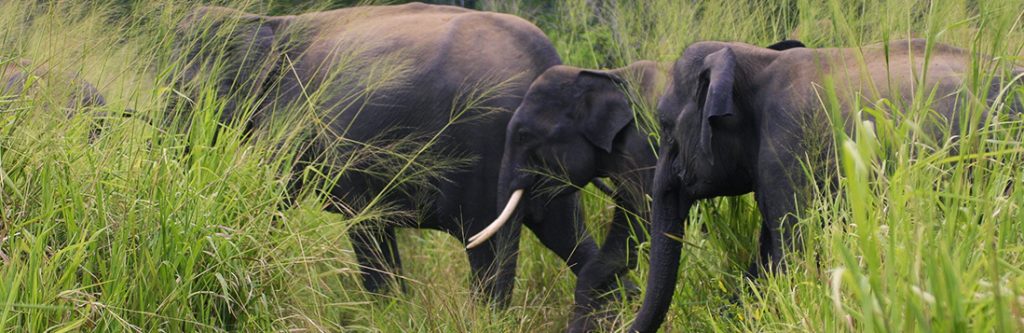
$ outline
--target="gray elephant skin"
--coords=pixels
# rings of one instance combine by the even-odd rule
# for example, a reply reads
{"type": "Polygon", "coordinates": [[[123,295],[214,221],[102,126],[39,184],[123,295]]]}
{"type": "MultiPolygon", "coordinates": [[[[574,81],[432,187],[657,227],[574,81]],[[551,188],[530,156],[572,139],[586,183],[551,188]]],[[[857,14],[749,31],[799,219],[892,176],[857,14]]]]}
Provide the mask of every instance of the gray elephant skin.
{"type": "MultiPolygon", "coordinates": [[[[282,107],[304,102],[303,92],[327,86],[329,93],[315,103],[328,106],[324,118],[329,128],[349,143],[385,142],[439,133],[434,154],[462,156],[472,161],[431,179],[428,185],[390,191],[383,197],[389,207],[415,212],[415,216],[359,224],[349,234],[362,271],[363,285],[369,291],[382,293],[396,284],[394,277],[401,265],[395,238],[395,227],[414,227],[441,230],[466,243],[468,236],[480,232],[497,214],[497,186],[507,123],[533,80],[547,69],[561,62],[547,37],[531,23],[510,15],[474,11],[456,7],[409,4],[396,6],[357,7],[293,16],[260,16],[223,8],[205,7],[194,12],[178,26],[178,39],[186,41],[196,36],[216,36],[230,48],[215,58],[206,57],[200,43],[178,42],[177,51],[187,61],[179,85],[183,90],[205,77],[201,68],[211,61],[223,62],[215,87],[218,96],[227,101],[220,121],[242,123],[254,129],[293,108],[282,107]],[[370,72],[374,59],[390,59],[406,65],[398,83],[373,90],[373,96],[346,101],[345,97],[364,88],[351,78],[370,72]],[[464,88],[478,83],[499,88],[460,121],[448,123],[464,88]],[[250,117],[236,109],[244,99],[262,101],[250,117]],[[350,67],[333,78],[324,70],[345,60],[350,67]]],[[[506,228],[485,245],[467,250],[476,292],[484,293],[501,308],[508,305],[512,288],[521,227],[506,228]]],[[[597,250],[578,251],[566,244],[593,244],[579,225],[563,222],[579,209],[576,196],[551,201],[529,199],[526,204],[539,208],[535,218],[524,223],[577,273],[597,250]]],[[[387,187],[388,180],[373,175],[366,166],[349,168],[328,190],[330,198],[326,211],[350,215],[387,187]]],[[[348,146],[315,145],[303,154],[300,164],[314,163],[324,150],[346,150],[348,146]]]]}
{"type": "MultiPolygon", "coordinates": [[[[566,66],[556,66],[547,70],[533,82],[509,123],[498,186],[499,205],[515,212],[510,218],[513,225],[520,222],[545,228],[574,228],[565,232],[581,233],[581,243],[559,244],[564,248],[556,251],[575,251],[596,258],[584,265],[572,267],[578,277],[575,293],[575,308],[569,331],[591,331],[596,321],[595,313],[609,300],[620,294],[613,291],[621,283],[629,289],[636,288],[625,276],[629,269],[636,266],[636,243],[645,241],[648,205],[646,200],[656,161],[654,145],[635,112],[652,110],[667,79],[667,73],[656,62],[640,61],[623,68],[612,70],[589,70],[566,66]],[[612,194],[616,206],[612,223],[605,241],[599,250],[584,230],[578,190],[598,177],[609,177],[618,187],[612,194]],[[564,211],[555,212],[551,206],[520,204],[509,199],[513,193],[521,190],[520,196],[543,198],[542,202],[561,202],[564,211]],[[561,216],[559,221],[544,221],[550,215],[561,216]]],[[[475,240],[470,246],[484,242],[484,237],[475,240]]]]}
{"type": "MultiPolygon", "coordinates": [[[[970,67],[971,55],[968,51],[940,44],[932,45],[927,69],[923,68],[927,46],[925,40],[901,40],[883,44],[870,45],[857,49],[815,49],[799,48],[777,51],[740,43],[700,42],[688,47],[674,65],[668,90],[658,105],[662,139],[655,176],[652,211],[651,268],[643,305],[631,329],[637,332],[655,332],[662,322],[670,305],[678,273],[681,243],[671,237],[681,237],[687,212],[696,200],[753,193],[762,217],[759,254],[746,274],[750,277],[784,269],[784,254],[801,246],[793,228],[799,213],[798,206],[808,203],[809,181],[799,163],[806,160],[819,173],[828,162],[832,130],[818,97],[827,77],[834,81],[843,117],[849,117],[855,101],[872,104],[884,97],[897,105],[910,105],[915,84],[937,96],[930,107],[942,118],[925,129],[935,135],[959,129],[961,106],[967,103],[986,104],[994,101],[984,101],[961,90],[970,67]],[[924,75],[924,82],[913,82],[924,75]]],[[[996,78],[989,99],[997,95],[1003,80],[996,78]]],[[[1013,112],[1021,111],[1019,100],[1010,102],[1013,112]]],[[[826,172],[814,179],[829,179],[832,175],[826,172]]],[[[1024,70],[1015,68],[1012,75],[1019,76],[1024,70]]]]}

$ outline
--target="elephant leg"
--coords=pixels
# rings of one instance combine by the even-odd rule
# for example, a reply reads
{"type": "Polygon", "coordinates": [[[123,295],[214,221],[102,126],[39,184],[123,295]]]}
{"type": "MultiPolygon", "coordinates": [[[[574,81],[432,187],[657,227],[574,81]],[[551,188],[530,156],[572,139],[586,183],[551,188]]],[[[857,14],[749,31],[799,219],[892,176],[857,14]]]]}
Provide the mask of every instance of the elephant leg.
{"type": "Polygon", "coordinates": [[[770,211],[762,214],[766,220],[765,224],[770,228],[769,235],[771,242],[770,248],[761,250],[768,252],[762,267],[766,270],[770,269],[775,272],[785,272],[787,268],[785,256],[791,253],[796,249],[801,249],[801,241],[795,230],[795,226],[798,221],[795,214],[795,208],[789,211],[770,211]],[[775,221],[771,224],[767,221],[775,221]]]}
{"type": "Polygon", "coordinates": [[[486,244],[467,250],[470,265],[473,276],[472,289],[476,296],[486,296],[495,307],[502,309],[507,308],[510,304],[516,270],[520,228],[517,226],[509,225],[493,237],[486,244]]]}
{"type": "MultiPolygon", "coordinates": [[[[318,150],[308,147],[302,149],[298,157],[292,167],[287,184],[286,191],[282,201],[278,203],[278,210],[283,211],[293,208],[297,203],[298,198],[301,192],[307,185],[316,186],[316,184],[308,184],[304,176],[307,169],[316,158],[318,150]]],[[[334,213],[340,213],[340,210],[335,207],[331,207],[327,210],[334,213]]]]}
{"type": "Polygon", "coordinates": [[[364,288],[371,293],[383,293],[390,289],[405,289],[404,283],[399,277],[401,265],[395,234],[395,227],[367,226],[360,225],[354,227],[348,232],[357,259],[360,265],[364,288]]]}
{"type": "Polygon", "coordinates": [[[759,235],[759,248],[755,258],[751,262],[746,273],[746,277],[751,280],[755,280],[761,277],[762,271],[766,266],[766,263],[769,262],[768,255],[771,251],[773,245],[773,239],[771,235],[769,223],[765,222],[762,222],[759,235]]]}
{"type": "Polygon", "coordinates": [[[642,199],[637,200],[617,199],[618,204],[613,219],[613,223],[609,231],[609,234],[601,250],[601,256],[616,254],[623,258],[626,269],[635,269],[638,264],[638,245],[648,240],[648,231],[646,226],[641,218],[642,213],[635,203],[642,199]]]}
{"type": "MultiPolygon", "coordinates": [[[[800,249],[801,241],[796,233],[795,227],[797,222],[798,202],[807,202],[804,192],[800,190],[805,182],[802,176],[793,176],[800,171],[788,174],[791,177],[771,177],[774,181],[766,182],[768,186],[758,186],[766,190],[755,193],[755,198],[762,216],[761,244],[759,262],[758,274],[769,272],[782,272],[786,271],[785,256],[794,249],[800,249]]],[[[787,170],[781,165],[789,165],[798,166],[798,163],[781,164],[776,170],[787,170]]],[[[771,167],[766,174],[786,174],[779,171],[771,171],[771,167]]]]}
{"type": "Polygon", "coordinates": [[[631,266],[629,256],[635,256],[635,247],[629,226],[621,224],[622,213],[617,209],[615,220],[608,235],[597,256],[588,262],[578,274],[577,284],[574,292],[575,304],[568,332],[591,332],[597,330],[600,319],[613,317],[614,312],[603,312],[605,305],[618,301],[622,293],[615,291],[621,285],[625,289],[627,297],[639,294],[639,287],[625,276],[631,266]]]}

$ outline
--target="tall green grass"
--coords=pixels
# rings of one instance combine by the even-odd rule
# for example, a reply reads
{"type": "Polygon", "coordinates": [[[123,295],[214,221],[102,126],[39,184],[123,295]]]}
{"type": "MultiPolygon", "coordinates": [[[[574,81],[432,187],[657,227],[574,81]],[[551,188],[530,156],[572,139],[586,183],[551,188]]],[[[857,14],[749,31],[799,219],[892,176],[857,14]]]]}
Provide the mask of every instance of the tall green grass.
{"type": "MultiPolygon", "coordinates": [[[[460,244],[444,233],[404,230],[398,235],[409,291],[403,295],[365,296],[358,283],[358,269],[345,233],[354,223],[396,213],[382,209],[348,217],[321,213],[322,199],[310,192],[293,208],[283,209],[295,143],[302,135],[284,126],[254,138],[242,134],[239,126],[217,127],[218,100],[208,97],[180,106],[193,114],[190,136],[133,119],[113,120],[98,142],[90,144],[87,133],[97,113],[83,112],[69,119],[53,116],[46,91],[0,99],[0,331],[286,331],[561,331],[569,319],[574,279],[563,263],[531,236],[524,236],[512,308],[498,312],[470,298],[468,264],[460,244]],[[188,158],[182,157],[186,144],[192,144],[188,158]],[[208,137],[220,129],[216,144],[208,137]]],[[[746,284],[739,276],[754,251],[759,214],[749,197],[716,200],[702,204],[692,215],[684,246],[683,269],[665,331],[1018,331],[1024,328],[1024,246],[1022,125],[1018,117],[998,117],[982,130],[965,131],[957,141],[928,142],[910,122],[879,116],[873,126],[858,125],[852,136],[835,133],[839,187],[822,191],[801,222],[807,249],[793,258],[791,272],[746,284]]],[[[733,40],[764,46],[792,35],[813,47],[853,46],[916,35],[1020,63],[1024,54],[1023,1],[870,1],[700,2],[657,0],[642,2],[572,0],[548,4],[524,1],[480,1],[485,8],[515,13],[535,22],[550,36],[567,64],[589,68],[620,67],[637,60],[673,61],[689,43],[701,40],[733,40]]],[[[128,107],[161,118],[177,67],[170,54],[174,27],[190,6],[163,0],[130,5],[0,1],[0,63],[18,57],[83,76],[106,95],[111,113],[128,107]]],[[[592,230],[601,234],[610,218],[611,200],[589,187],[584,198],[592,230]]],[[[636,299],[616,307],[622,318],[607,330],[623,332],[640,304],[636,299]]],[[[908,109],[910,120],[927,113],[927,91],[908,109]]],[[[281,9],[268,4],[234,3],[230,6],[260,12],[281,9]]],[[[994,68],[974,63],[979,83],[992,74],[994,68]]],[[[403,145],[391,153],[398,159],[418,150],[403,145]]],[[[644,262],[633,275],[642,285],[648,267],[644,262]]],[[[984,85],[966,87],[980,93],[984,85]]],[[[864,114],[879,114],[865,106],[864,114]]]]}

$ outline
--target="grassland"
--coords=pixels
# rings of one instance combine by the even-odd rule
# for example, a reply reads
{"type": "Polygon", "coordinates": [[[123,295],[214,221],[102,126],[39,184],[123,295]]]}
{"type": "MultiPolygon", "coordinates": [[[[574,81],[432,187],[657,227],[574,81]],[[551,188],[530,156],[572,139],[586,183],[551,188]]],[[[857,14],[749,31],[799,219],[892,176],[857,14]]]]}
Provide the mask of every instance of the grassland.
{"type": "MultiPolygon", "coordinates": [[[[528,234],[523,240],[512,308],[499,312],[470,299],[468,266],[460,243],[444,234],[406,229],[399,234],[409,291],[402,295],[370,296],[361,291],[345,231],[366,216],[344,217],[322,213],[316,196],[305,196],[295,208],[282,210],[291,152],[278,146],[291,132],[252,138],[241,135],[237,127],[224,128],[215,144],[202,145],[216,129],[216,100],[195,103],[191,133],[168,132],[136,119],[115,119],[99,140],[90,144],[87,133],[99,111],[115,112],[129,107],[159,119],[170,92],[172,29],[191,5],[155,0],[128,6],[117,3],[6,1],[0,2],[0,61],[22,58],[80,75],[106,94],[110,106],[63,118],[46,92],[0,98],[0,331],[211,331],[554,332],[563,329],[571,309],[573,277],[565,265],[528,234]],[[193,143],[188,159],[182,158],[185,142],[193,143]]],[[[921,141],[914,121],[928,112],[923,100],[900,123],[882,115],[874,127],[858,126],[855,135],[826,135],[838,145],[839,188],[820,194],[801,222],[808,250],[794,256],[790,273],[747,283],[738,277],[754,249],[759,218],[749,197],[706,201],[692,213],[684,248],[683,269],[665,331],[727,331],[1008,332],[1024,330],[1024,125],[1019,118],[997,117],[986,130],[961,133],[960,140],[944,142],[921,141]]],[[[1008,62],[1024,63],[1024,1],[949,1],[797,0],[776,2],[602,1],[569,0],[555,3],[483,0],[485,9],[514,13],[536,22],[551,38],[567,64],[589,68],[618,67],[640,59],[673,61],[689,43],[701,40],[729,40],[766,45],[792,35],[813,47],[854,46],[913,36],[955,45],[1008,62]]],[[[610,217],[610,201],[592,189],[585,196],[588,218],[598,236],[610,217]]],[[[609,331],[623,331],[639,305],[636,300],[618,306],[622,322],[609,324],[609,331]]],[[[230,6],[260,12],[283,8],[238,1],[230,6]]],[[[647,266],[642,263],[633,278],[644,282],[647,266]]],[[[286,13],[316,9],[284,6],[286,13]]],[[[993,69],[977,66],[980,78],[993,69]]]]}

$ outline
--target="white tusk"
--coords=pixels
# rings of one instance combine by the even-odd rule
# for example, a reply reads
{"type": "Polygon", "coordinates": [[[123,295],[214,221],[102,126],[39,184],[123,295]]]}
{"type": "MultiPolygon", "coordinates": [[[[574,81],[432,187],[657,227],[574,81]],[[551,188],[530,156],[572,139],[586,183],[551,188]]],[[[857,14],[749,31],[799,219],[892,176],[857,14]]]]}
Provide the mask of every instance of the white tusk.
{"type": "Polygon", "coordinates": [[[475,235],[469,238],[470,243],[466,247],[467,249],[471,249],[481,244],[493,236],[510,218],[525,191],[524,189],[517,189],[512,194],[508,202],[498,218],[493,221],[489,226],[475,235]]]}

